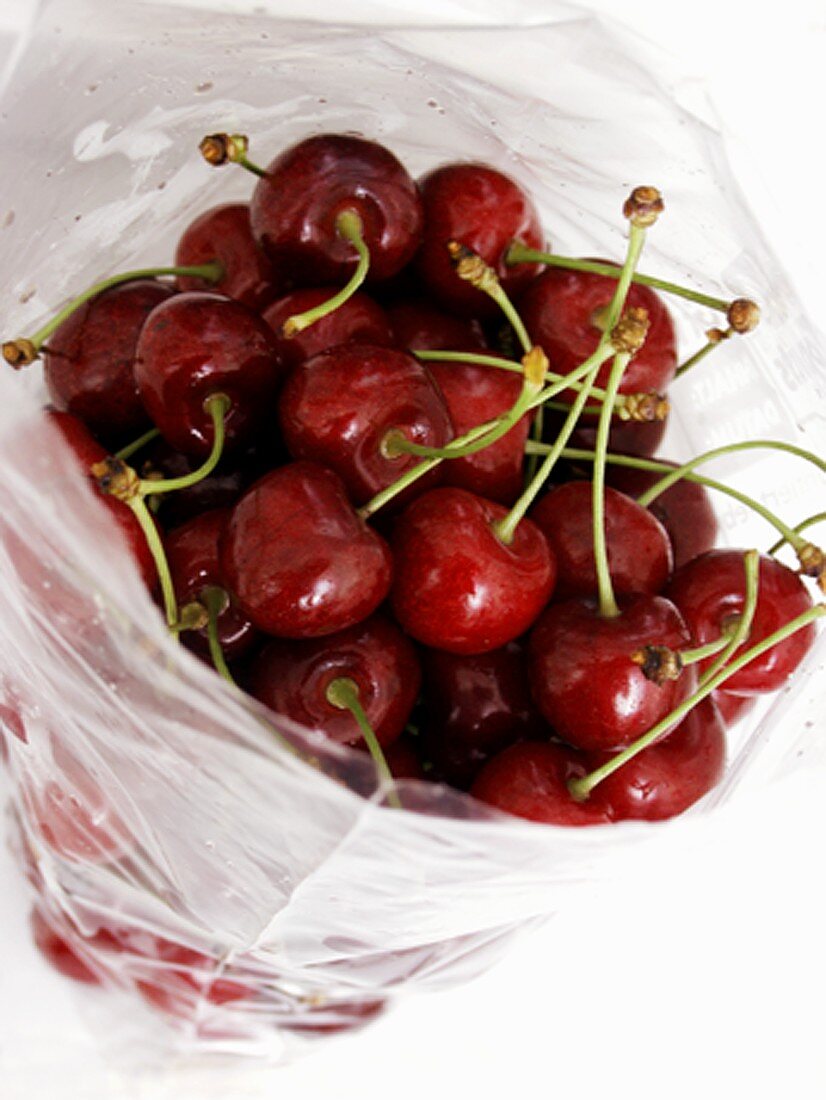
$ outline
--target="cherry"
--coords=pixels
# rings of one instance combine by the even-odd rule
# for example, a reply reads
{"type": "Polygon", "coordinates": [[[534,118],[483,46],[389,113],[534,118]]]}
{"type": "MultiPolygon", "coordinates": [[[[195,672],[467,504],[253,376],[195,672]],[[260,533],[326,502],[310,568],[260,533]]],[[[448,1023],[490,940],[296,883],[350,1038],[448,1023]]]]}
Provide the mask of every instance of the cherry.
{"type": "Polygon", "coordinates": [[[645,645],[667,646],[675,651],[689,648],[692,639],[676,606],[661,596],[633,595],[620,598],[621,613],[616,616],[601,616],[596,600],[574,599],[550,606],[538,621],[530,637],[532,693],[541,711],[562,739],[579,748],[611,750],[629,745],[668,714],[689,695],[696,681],[689,667],[678,678],[659,685],[648,679],[632,656],[645,645]]]}
{"type": "MultiPolygon", "coordinates": [[[[673,547],[675,567],[678,567],[715,546],[718,532],[718,524],[708,491],[703,485],[683,478],[667,489],[650,504],[648,509],[667,530],[673,547]]],[[[636,498],[660,480],[665,473],[608,464],[606,476],[613,487],[630,496],[636,498]]],[[[668,466],[677,467],[676,463],[667,462],[668,466]]]]}
{"type": "MultiPolygon", "coordinates": [[[[174,528],[204,512],[233,505],[252,478],[247,471],[260,465],[256,453],[251,450],[237,453],[222,461],[213,473],[187,488],[158,496],[161,518],[165,527],[174,528]]],[[[201,465],[199,461],[172,448],[163,438],[159,437],[141,454],[141,461],[137,464],[141,477],[151,479],[155,477],[173,479],[188,476],[201,465]]]]}
{"type": "Polygon", "coordinates": [[[300,1018],[289,1018],[278,1022],[282,1029],[303,1033],[308,1032],[328,1035],[359,1029],[370,1023],[386,1009],[386,1000],[371,1000],[362,1002],[351,1001],[343,1002],[326,1002],[317,1006],[302,1007],[300,1018]]]}
{"type": "Polygon", "coordinates": [[[570,826],[585,826],[609,823],[612,818],[596,794],[583,802],[575,801],[567,786],[569,779],[587,774],[588,757],[570,746],[552,743],[523,742],[511,746],[492,758],[484,767],[471,788],[471,794],[501,811],[542,823],[570,826]]]}
{"type": "Polygon", "coordinates": [[[414,739],[402,736],[385,749],[385,759],[392,776],[396,779],[408,779],[425,780],[427,776],[415,747],[414,739]]]}
{"type": "Polygon", "coordinates": [[[215,282],[191,276],[178,276],[175,284],[183,292],[212,290],[235,300],[258,312],[275,298],[284,286],[284,278],[280,276],[252,236],[249,207],[247,203],[230,203],[211,208],[200,215],[186,228],[179,241],[175,256],[176,265],[197,265],[217,261],[222,269],[222,276],[215,282]]]}
{"type": "Polygon", "coordinates": [[[119,933],[121,951],[131,955],[130,968],[136,975],[135,986],[147,1002],[169,1015],[181,1019],[191,1019],[198,1010],[202,1001],[218,1006],[254,997],[254,991],[250,986],[226,977],[216,977],[217,973],[226,973],[218,961],[188,947],[136,929],[119,933]]]}
{"type": "MultiPolygon", "coordinates": [[[[656,453],[664,437],[667,427],[667,419],[658,419],[647,421],[624,421],[612,416],[607,447],[611,452],[643,457],[650,457],[656,453]]],[[[581,417],[571,437],[571,446],[591,450],[595,448],[597,429],[597,421],[587,414],[581,417]]],[[[555,413],[549,413],[548,432],[552,442],[556,427],[562,422],[555,413]]]]}
{"type": "MultiPolygon", "coordinates": [[[[670,818],[682,813],[712,789],[722,777],[725,761],[725,725],[715,703],[708,697],[699,703],[668,736],[638,754],[601,782],[586,802],[593,798],[616,820],[636,819],[659,820],[670,818]]],[[[600,765],[605,758],[596,756],[589,761],[589,770],[600,765]]]]}
{"type": "Polygon", "coordinates": [[[296,462],[267,474],[247,490],[233,510],[220,547],[221,568],[229,588],[243,610],[260,629],[281,637],[306,638],[335,633],[366,619],[386,597],[391,583],[391,554],[386,544],[354,511],[347,498],[344,484],[336,474],[312,462],[296,462]]]}
{"type": "MultiPolygon", "coordinates": [[[[742,611],[745,594],[743,550],[720,549],[709,551],[683,565],[674,575],[665,594],[679,607],[697,644],[702,645],[718,638],[732,619],[742,611]]],[[[735,655],[759,642],[812,606],[811,597],[799,576],[783,564],[768,556],[760,555],[757,602],[748,637],[735,655]]],[[[809,624],[749,663],[725,682],[725,692],[736,695],[749,695],[775,691],[786,683],[813,644],[816,632],[813,624],[809,624]]],[[[701,672],[715,661],[713,657],[699,664],[701,672]]]]}
{"type": "Polygon", "coordinates": [[[173,297],[152,310],[140,334],[134,372],[143,401],[164,438],[176,449],[192,456],[207,456],[213,443],[213,424],[204,405],[206,398],[221,392],[231,399],[225,422],[227,446],[237,445],[250,438],[265,421],[283,371],[269,327],[242,304],[211,293],[190,292],[173,297]]]}
{"type": "Polygon", "coordinates": [[[292,316],[303,313],[329,300],[336,290],[331,287],[312,287],[294,291],[271,304],[263,313],[263,318],[272,329],[278,354],[286,366],[292,368],[322,352],[342,344],[367,344],[377,346],[390,346],[395,342],[389,320],[380,306],[364,293],[357,292],[335,310],[291,337],[285,337],[282,333],[283,324],[292,316]]]}
{"type": "MultiPolygon", "coordinates": [[[[157,569],[145,536],[133,512],[125,503],[108,494],[101,494],[100,499],[120,529],[147,588],[154,590],[158,582],[157,569]]],[[[78,461],[83,473],[92,482],[91,467],[107,458],[107,452],[94,438],[82,422],[70,413],[47,411],[46,418],[58,430],[78,461]]]]}
{"type": "MultiPolygon", "coordinates": [[[[662,590],[671,574],[672,550],[666,530],[654,516],[625,495],[607,488],[604,495],[604,518],[608,560],[612,585],[615,593],[626,594],[634,592],[656,594],[662,590]]],[[[572,481],[552,489],[532,508],[531,517],[544,533],[555,556],[558,568],[556,594],[558,598],[595,595],[598,589],[593,536],[593,487],[590,481],[572,481]]]]}
{"type": "Polygon", "coordinates": [[[461,489],[440,487],[419,497],[403,512],[396,523],[392,541],[396,572],[392,595],[393,608],[400,625],[414,638],[431,647],[464,654],[481,653],[499,648],[528,630],[553,592],[556,570],[553,556],[541,531],[527,519],[519,523],[510,544],[501,541],[492,526],[507,515],[505,507],[461,489]]]}
{"type": "Polygon", "coordinates": [[[404,267],[419,246],[423,214],[418,188],[398,160],[382,145],[349,135],[324,134],[310,137],[285,150],[271,163],[253,191],[250,214],[253,234],[280,270],[288,271],[296,283],[314,286],[327,281],[340,285],[356,269],[357,257],[353,247],[339,232],[338,221],[343,212],[354,212],[361,221],[363,239],[370,253],[369,279],[376,281],[389,278],[404,267]]]}
{"type": "MultiPolygon", "coordinates": [[[[165,540],[165,548],[179,608],[200,600],[206,588],[212,587],[225,588],[219,560],[219,541],[229,521],[230,508],[205,512],[169,533],[165,540]]],[[[217,617],[218,640],[225,658],[230,661],[243,656],[255,641],[257,633],[250,620],[230,599],[217,617]]],[[[184,630],[181,635],[182,642],[202,656],[210,655],[206,626],[196,630],[184,630]]]]}
{"type": "Polygon", "coordinates": [[[417,270],[429,293],[442,305],[461,314],[488,317],[497,315],[497,306],[484,294],[459,278],[454,269],[447,247],[449,242],[455,241],[476,253],[495,270],[504,291],[509,295],[516,294],[527,286],[539,270],[536,264],[504,265],[504,252],[514,236],[538,249],[544,240],[541,222],[532,201],[513,180],[487,164],[447,164],[426,175],[420,183],[425,215],[425,224],[422,245],[416,259],[417,270]]]}
{"type": "Polygon", "coordinates": [[[93,431],[111,441],[135,434],[149,424],[149,417],[139,394],[133,371],[134,358],[139,335],[146,318],[155,307],[173,295],[172,288],[153,279],[137,279],[114,286],[92,298],[67,317],[49,338],[44,357],[44,377],[51,400],[56,409],[74,414],[93,431]]]}
{"type": "MultiPolygon", "coordinates": [[[[427,365],[445,402],[455,436],[460,437],[478,425],[497,418],[510,411],[521,391],[522,381],[519,375],[488,366],[456,362],[428,361],[427,365]]],[[[519,420],[507,434],[489,446],[469,455],[451,460],[445,464],[443,479],[449,484],[465,489],[505,505],[511,505],[522,489],[524,451],[532,416],[528,414],[519,420]]]]}
{"type": "Polygon", "coordinates": [[[97,972],[93,970],[70,942],[53,927],[40,909],[34,908],[30,915],[30,925],[34,943],[37,948],[54,969],[64,976],[84,984],[95,985],[100,984],[100,978],[97,972]]]}
{"type": "Polygon", "coordinates": [[[423,299],[417,300],[408,298],[397,302],[386,309],[394,333],[396,345],[409,350],[454,350],[483,351],[488,345],[481,325],[477,319],[460,318],[439,309],[423,299]]]}
{"type": "MultiPolygon", "coordinates": [[[[522,318],[534,341],[542,346],[550,360],[552,369],[562,375],[568,374],[593,353],[603,333],[597,323],[601,310],[609,305],[616,289],[616,280],[596,274],[558,269],[548,269],[528,286],[518,303],[522,318]]],[[[626,310],[641,308],[647,312],[649,325],[644,344],[631,360],[624,374],[620,388],[621,393],[664,392],[674,375],[677,365],[676,336],[669,312],[655,292],[644,285],[631,284],[625,303],[626,310]]],[[[595,380],[598,386],[606,385],[611,365],[604,364],[595,380]]]]}
{"type": "Polygon", "coordinates": [[[461,655],[435,650],[424,650],[423,657],[425,711],[422,730],[422,740],[426,756],[433,763],[436,775],[459,787],[467,787],[490,756],[515,741],[547,734],[547,728],[531,697],[525,653],[519,642],[511,642],[503,648],[479,655],[461,655]]]}
{"type": "Polygon", "coordinates": [[[380,744],[389,745],[402,733],[418,694],[421,677],[414,647],[399,629],[387,619],[375,616],[336,635],[296,642],[271,641],[265,646],[252,665],[249,682],[249,692],[276,713],[300,724],[323,732],[332,739],[343,744],[364,744],[352,714],[335,706],[327,697],[327,688],[337,679],[348,678],[357,685],[362,706],[380,744]]]}
{"type": "MultiPolygon", "coordinates": [[[[392,349],[353,344],[330,349],[297,366],[286,381],[279,403],[280,424],[285,441],[294,457],[320,462],[338,472],[354,502],[363,504],[421,462],[420,458],[390,450],[393,435],[424,446],[443,447],[452,437],[450,420],[444,404],[425,367],[406,353],[392,349]]],[[[440,468],[416,482],[416,493],[442,476],[440,468]]]]}
{"type": "Polygon", "coordinates": [[[727,727],[733,726],[752,709],[755,703],[755,696],[740,696],[731,694],[721,688],[712,693],[711,697],[716,705],[721,718],[727,727]]]}

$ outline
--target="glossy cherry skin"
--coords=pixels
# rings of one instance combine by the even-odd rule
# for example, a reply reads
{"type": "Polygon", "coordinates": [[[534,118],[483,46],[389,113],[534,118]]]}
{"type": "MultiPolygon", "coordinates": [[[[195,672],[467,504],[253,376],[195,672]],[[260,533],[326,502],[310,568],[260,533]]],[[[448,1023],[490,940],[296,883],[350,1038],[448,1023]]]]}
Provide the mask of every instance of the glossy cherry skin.
{"type": "MultiPolygon", "coordinates": [[[[665,435],[668,420],[636,421],[625,421],[613,416],[609,431],[608,450],[613,452],[642,457],[650,457],[656,453],[665,435]]],[[[571,437],[569,446],[592,451],[595,449],[597,432],[597,419],[588,414],[582,417],[571,437]]],[[[549,421],[552,433],[554,424],[561,425],[561,416],[555,421],[553,413],[549,421]]]]}
{"type": "Polygon", "coordinates": [[[217,206],[202,213],[186,228],[178,243],[175,256],[175,265],[199,265],[217,261],[223,268],[222,277],[216,282],[192,276],[178,276],[175,283],[180,291],[212,291],[237,301],[255,311],[260,311],[282,291],[285,281],[277,272],[252,235],[248,203],[231,203],[217,206]]]}
{"type": "MultiPolygon", "coordinates": [[[[100,499],[120,529],[147,588],[153,591],[158,583],[157,570],[145,536],[134,514],[128,505],[109,494],[100,492],[100,499]]],[[[57,429],[76,457],[83,472],[92,482],[91,467],[107,458],[107,450],[99,444],[80,420],[69,413],[48,411],[46,415],[51,424],[57,429]]]]}
{"type": "MultiPolygon", "coordinates": [[[[610,304],[616,285],[616,279],[582,272],[550,268],[529,285],[519,301],[520,314],[533,340],[542,346],[550,360],[552,370],[565,376],[594,353],[603,332],[592,321],[596,311],[610,304]]],[[[664,392],[673,378],[677,363],[676,335],[671,317],[661,299],[649,287],[633,284],[629,290],[625,308],[642,307],[648,311],[649,327],[645,342],[629,363],[622,380],[620,393],[664,392]]],[[[610,360],[600,368],[596,385],[605,386],[612,365],[610,360]]]]}
{"type": "MultiPolygon", "coordinates": [[[[206,587],[215,586],[226,590],[219,559],[219,541],[227,525],[231,513],[229,508],[205,512],[172,531],[165,537],[164,544],[179,608],[201,598],[206,587]]],[[[249,618],[230,600],[227,606],[217,617],[218,639],[225,659],[231,661],[244,655],[256,640],[257,632],[249,618]]],[[[196,631],[185,631],[180,635],[182,643],[204,657],[209,655],[208,635],[205,627],[196,631]]]]}
{"type": "Polygon", "coordinates": [[[690,694],[697,680],[690,666],[677,679],[659,686],[647,678],[631,656],[645,645],[664,645],[678,651],[689,647],[692,640],[680,613],[672,603],[660,596],[634,595],[620,599],[621,613],[614,617],[601,617],[596,600],[572,599],[547,608],[530,636],[531,665],[530,672],[534,698],[548,722],[564,740],[578,748],[612,750],[627,746],[663,719],[690,694]]]}
{"type": "MultiPolygon", "coordinates": [[[[480,424],[509,412],[521,391],[520,375],[492,367],[461,363],[433,361],[427,365],[445,402],[455,436],[460,437],[480,424]]],[[[507,434],[488,447],[467,456],[450,460],[444,464],[444,479],[447,484],[463,488],[505,505],[512,505],[522,491],[524,450],[532,419],[532,414],[525,414],[507,434]]]]}
{"type": "MultiPolygon", "coordinates": [[[[709,494],[703,485],[681,479],[654,500],[647,508],[662,524],[668,532],[674,553],[674,566],[678,568],[693,558],[713,548],[717,540],[718,524],[709,494]]],[[[612,486],[635,499],[662,478],[667,471],[662,473],[609,464],[607,468],[607,479],[612,486]]],[[[668,466],[676,467],[676,463],[667,462],[668,466]]]]}
{"type": "Polygon", "coordinates": [[[727,728],[734,725],[752,709],[756,701],[756,696],[740,696],[731,694],[722,690],[722,689],[712,692],[711,698],[714,702],[721,717],[727,728]]]}
{"type": "MultiPolygon", "coordinates": [[[[297,366],[290,374],[279,400],[279,421],[288,449],[296,458],[320,462],[339,473],[353,501],[362,505],[422,460],[417,456],[406,455],[386,456],[383,445],[390,432],[400,432],[408,441],[430,447],[443,447],[453,437],[448,411],[426,368],[409,355],[394,349],[352,344],[330,349],[297,366]]],[[[440,466],[413,486],[415,494],[442,477],[440,466]]]]}
{"type": "Polygon", "coordinates": [[[212,421],[204,406],[205,399],[215,393],[225,394],[232,403],[225,420],[227,449],[249,440],[266,420],[283,372],[269,326],[239,302],[210,293],[193,292],[177,295],[151,312],[140,334],[134,371],[144,404],[164,438],[174,448],[189,455],[206,457],[213,443],[212,421]]]}
{"type": "MultiPolygon", "coordinates": [[[[672,571],[672,550],[666,530],[652,514],[618,491],[606,488],[604,495],[604,526],[612,585],[617,596],[634,592],[656,594],[663,589],[672,571]]],[[[560,598],[597,595],[598,590],[593,541],[592,483],[588,481],[572,481],[554,488],[543,496],[531,512],[531,518],[544,533],[556,557],[558,569],[556,596],[560,598]]]]}
{"type": "Polygon", "coordinates": [[[539,268],[533,264],[505,265],[503,257],[508,246],[515,237],[531,248],[542,248],[544,239],[539,215],[530,198],[512,179],[490,166],[476,163],[447,164],[426,175],[420,183],[425,213],[425,224],[422,245],[416,259],[417,271],[428,292],[443,307],[461,314],[494,318],[500,309],[486,294],[460,279],[454,270],[447,246],[450,241],[457,241],[476,253],[495,270],[506,293],[511,297],[523,290],[535,276],[539,268]]]}
{"type": "Polygon", "coordinates": [[[309,310],[330,299],[337,292],[335,287],[314,287],[297,290],[277,300],[264,311],[263,317],[272,330],[276,347],[283,363],[291,369],[320,353],[343,344],[363,344],[377,346],[391,346],[395,341],[388,317],[380,306],[364,293],[357,292],[334,311],[288,339],[282,333],[282,326],[289,317],[309,310]]]}
{"type": "Polygon", "coordinates": [[[522,645],[512,642],[503,648],[479,655],[460,655],[437,650],[426,650],[423,654],[425,716],[421,736],[425,754],[434,766],[435,774],[456,786],[467,787],[483,765],[492,755],[511,743],[547,733],[547,728],[531,697],[526,658],[522,645]]]}
{"type": "Polygon", "coordinates": [[[333,705],[325,693],[332,682],[341,678],[351,679],[358,686],[360,702],[381,745],[389,745],[402,733],[417,697],[421,680],[419,664],[413,645],[395,625],[381,616],[374,616],[366,621],[329,637],[295,642],[271,641],[258,655],[250,671],[249,692],[276,713],[309,728],[318,730],[341,744],[363,745],[363,738],[352,714],[333,705]]]}
{"type": "MultiPolygon", "coordinates": [[[[724,772],[726,750],[725,725],[713,701],[708,698],[697,705],[669,735],[640,753],[599,784],[592,794],[615,820],[663,820],[681,814],[716,786],[724,772]]],[[[607,757],[593,754],[589,762],[590,769],[599,766],[607,757]]]]}
{"type": "Polygon", "coordinates": [[[425,351],[432,350],[475,351],[483,352],[488,346],[481,324],[476,319],[459,317],[439,309],[423,299],[406,299],[389,306],[387,312],[394,334],[395,343],[404,349],[425,351]]]}
{"type": "Polygon", "coordinates": [[[569,826],[584,826],[610,823],[611,817],[597,796],[578,803],[571,795],[567,785],[570,780],[583,777],[588,771],[587,755],[565,744],[524,742],[510,746],[489,761],[474,782],[471,792],[476,798],[506,813],[542,823],[569,826]]]}
{"type": "MultiPolygon", "coordinates": [[[[745,596],[744,550],[719,549],[710,551],[688,562],[675,573],[665,593],[683,614],[696,644],[700,645],[718,639],[728,619],[742,611],[745,596]]],[[[812,600],[801,578],[785,565],[763,554],[759,564],[757,604],[748,639],[736,653],[738,655],[765,638],[812,606],[812,600]]],[[[812,623],[743,667],[722,685],[727,693],[738,695],[754,695],[778,690],[787,682],[813,644],[816,632],[812,623]]],[[[701,672],[714,661],[714,657],[698,664],[701,672]]]]}
{"type": "Polygon", "coordinates": [[[412,637],[430,647],[462,654],[485,653],[499,648],[527,631],[551,596],[557,568],[544,536],[528,519],[518,524],[512,541],[508,546],[495,535],[492,524],[508,514],[505,508],[465,490],[445,487],[430,491],[409,505],[396,522],[392,542],[396,572],[391,598],[397,621],[412,637]]]}
{"type": "Polygon", "coordinates": [[[423,211],[417,186],[396,157],[379,144],[349,135],[323,134],[303,140],[280,154],[269,166],[265,176],[259,180],[251,199],[251,221],[253,234],[279,269],[287,271],[298,284],[316,286],[323,282],[344,283],[352,273],[359,259],[351,243],[340,236],[335,223],[340,213],[354,210],[362,220],[364,240],[370,253],[369,281],[387,280],[403,268],[415,253],[421,238],[423,211]]]}
{"type": "Polygon", "coordinates": [[[171,287],[153,279],[141,279],[117,285],[101,293],[80,307],[65,320],[48,340],[43,358],[44,376],[51,401],[55,408],[75,415],[94,432],[109,441],[121,441],[146,429],[150,424],[150,419],[139,394],[133,368],[139,334],[150,312],[174,293],[171,287]]]}
{"type": "Polygon", "coordinates": [[[284,638],[310,638],[332,634],[361,622],[376,610],[389,592],[393,563],[386,543],[360,519],[348,501],[344,485],[335,473],[312,462],[296,462],[267,474],[249,489],[234,508],[219,548],[222,574],[241,608],[261,630],[284,638]]]}

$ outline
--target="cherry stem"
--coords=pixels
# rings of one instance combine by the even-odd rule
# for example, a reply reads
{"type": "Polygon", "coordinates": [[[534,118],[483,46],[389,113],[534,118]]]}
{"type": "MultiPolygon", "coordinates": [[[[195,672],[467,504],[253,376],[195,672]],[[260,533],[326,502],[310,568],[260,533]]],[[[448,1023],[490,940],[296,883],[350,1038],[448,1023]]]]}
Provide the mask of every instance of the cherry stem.
{"type": "Polygon", "coordinates": [[[717,347],[727,339],[731,335],[733,330],[729,329],[724,331],[715,330],[715,337],[711,339],[696,352],[676,368],[674,379],[682,377],[697,364],[703,360],[717,347]]]}
{"type": "Polygon", "coordinates": [[[157,480],[149,479],[141,479],[139,483],[139,493],[143,496],[176,491],[188,488],[200,482],[210,475],[217,465],[223,452],[225,437],[225,418],[231,406],[231,400],[224,394],[216,393],[208,396],[204,402],[204,410],[208,412],[212,420],[214,435],[213,445],[209,456],[203,464],[189,474],[177,478],[157,480]]]}
{"type": "Polygon", "coordinates": [[[178,624],[178,607],[171,575],[164,547],[155,522],[140,494],[136,495],[126,501],[139,523],[154,561],[162,592],[167,625],[172,628],[178,624]]]}
{"type": "Polygon", "coordinates": [[[123,461],[125,461],[161,434],[158,428],[152,428],[131,443],[115,453],[115,457],[123,461]]]}
{"type": "Polygon", "coordinates": [[[338,214],[335,225],[338,235],[352,244],[359,256],[357,265],[350,279],[340,291],[324,302],[302,313],[289,316],[283,324],[281,331],[284,338],[291,338],[333,312],[346,303],[364,283],[370,266],[370,253],[363,236],[363,221],[356,210],[346,209],[338,214]]]}
{"type": "Polygon", "coordinates": [[[728,646],[734,627],[732,626],[728,631],[724,631],[718,638],[704,645],[688,650],[681,650],[679,654],[680,664],[686,666],[697,663],[715,655],[728,646]]]}
{"type": "Polygon", "coordinates": [[[760,556],[757,550],[749,550],[744,555],[745,588],[743,609],[736,618],[736,624],[729,637],[727,645],[717,659],[703,675],[700,680],[700,686],[713,677],[730,659],[736,651],[748,638],[755,614],[759,589],[759,572],[760,556]]]}
{"type": "MultiPolygon", "coordinates": [[[[817,524],[826,521],[826,512],[820,512],[805,519],[796,525],[793,530],[796,534],[800,534],[809,527],[817,524]]],[[[778,540],[767,552],[770,555],[775,555],[788,541],[785,536],[778,540]]]]}
{"type": "Polygon", "coordinates": [[[584,777],[568,781],[568,789],[575,800],[583,802],[597,785],[655,742],[673,726],[680,722],[694,707],[749,663],[809,624],[826,615],[826,604],[817,604],[787,623],[742,654],[711,677],[705,680],[698,690],[635,742],[584,777]]]}
{"type": "MultiPolygon", "coordinates": [[[[725,494],[745,505],[763,518],[794,546],[803,544],[795,531],[767,508],[752,498],[728,485],[695,473],[686,473],[681,476],[686,480],[725,494]]],[[[674,472],[672,466],[655,460],[615,454],[607,454],[606,463],[657,472],[670,473],[674,472]]],[[[561,453],[563,458],[575,461],[594,461],[595,451],[571,448],[567,448],[561,453]]],[[[529,452],[547,454],[547,445],[527,443],[526,448],[529,452]]]]}
{"type": "MultiPolygon", "coordinates": [[[[617,278],[621,270],[620,266],[615,264],[567,257],[532,249],[518,241],[513,241],[505,253],[504,261],[508,266],[520,263],[541,263],[547,266],[579,271],[617,278]]],[[[633,282],[669,293],[726,314],[731,303],[723,299],[711,296],[669,281],[636,272],[633,276],[633,282]]]]}
{"type": "MultiPolygon", "coordinates": [[[[381,746],[361,703],[359,688],[356,682],[348,677],[340,677],[330,682],[326,691],[326,698],[331,705],[342,710],[349,710],[356,721],[374,762],[378,774],[381,780],[391,786],[395,783],[381,746]]],[[[394,791],[389,791],[387,801],[397,809],[402,809],[400,800],[394,791]]]]}
{"type": "Polygon", "coordinates": [[[178,634],[184,631],[203,629],[207,625],[208,615],[205,607],[199,601],[192,601],[179,608],[177,622],[169,627],[170,632],[178,634]]]}
{"type": "Polygon", "coordinates": [[[219,638],[217,620],[221,613],[228,607],[229,597],[226,591],[218,586],[208,586],[201,591],[200,599],[207,611],[208,616],[207,627],[207,637],[211,658],[216,671],[228,682],[237,688],[236,682],[227,665],[219,638]]]}
{"type": "MultiPolygon", "coordinates": [[[[615,356],[608,382],[606,399],[603,405],[598,424],[592,480],[592,522],[594,555],[600,614],[604,618],[616,618],[620,613],[613,589],[607,552],[604,511],[606,458],[608,447],[612,408],[625,370],[631,357],[624,353],[615,356]]],[[[636,227],[632,225],[632,232],[636,227]]]]}
{"type": "Polygon", "coordinates": [[[3,344],[3,356],[13,365],[24,365],[37,357],[44,343],[68,317],[89,300],[104,291],[128,281],[159,276],[190,276],[202,278],[213,283],[220,280],[224,270],[221,264],[216,261],[200,265],[183,265],[142,269],[119,273],[92,285],[62,308],[53,318],[28,338],[22,338],[18,341],[10,341],[3,344]],[[18,344],[27,345],[27,352],[24,362],[19,357],[21,349],[18,344]]]}

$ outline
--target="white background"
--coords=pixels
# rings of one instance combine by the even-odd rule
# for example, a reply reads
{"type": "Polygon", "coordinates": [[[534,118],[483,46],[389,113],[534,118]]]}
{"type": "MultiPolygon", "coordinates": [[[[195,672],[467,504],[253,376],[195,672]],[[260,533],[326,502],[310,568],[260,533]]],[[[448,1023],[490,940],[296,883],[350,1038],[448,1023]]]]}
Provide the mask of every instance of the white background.
{"type": "MultiPolygon", "coordinates": [[[[713,847],[629,878],[621,887],[607,888],[587,910],[561,916],[543,930],[521,940],[500,966],[468,988],[408,1001],[358,1038],[336,1042],[300,1064],[275,1070],[172,1067],[162,1075],[128,1079],[104,1061],[77,1009],[72,987],[46,969],[27,942],[24,895],[8,856],[0,850],[0,1096],[5,1100],[49,1100],[270,1097],[402,1100],[465,1093],[477,1099],[544,1096],[664,1098],[793,1095],[799,1100],[826,1096],[826,1055],[823,1050],[826,973],[823,841],[826,837],[825,795],[802,779],[765,798],[713,847]]],[[[826,10],[822,1],[790,0],[778,5],[702,0],[672,6],[657,0],[594,1],[591,6],[621,18],[673,53],[675,71],[706,78],[752,204],[820,327],[826,293],[822,106],[826,103],[826,10]]],[[[22,25],[30,9],[29,0],[0,0],[0,37],[22,25]]],[[[295,1],[281,6],[292,14],[308,9],[295,1]]],[[[423,11],[407,0],[404,13],[423,11]]],[[[381,7],[366,0],[361,10],[381,7]]]]}

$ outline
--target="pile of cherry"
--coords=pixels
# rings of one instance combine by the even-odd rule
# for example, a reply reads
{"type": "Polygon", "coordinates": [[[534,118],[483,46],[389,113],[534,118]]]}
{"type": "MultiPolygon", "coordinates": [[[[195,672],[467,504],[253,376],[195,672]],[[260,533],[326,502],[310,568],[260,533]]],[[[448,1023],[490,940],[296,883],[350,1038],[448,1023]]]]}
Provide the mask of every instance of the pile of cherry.
{"type": "MultiPolygon", "coordinates": [[[[695,471],[708,455],[682,467],[651,457],[663,435],[671,379],[756,326],[758,307],[746,299],[727,302],[638,273],[644,238],[664,208],[655,188],[637,187],[622,209],[630,230],[624,262],[590,261],[544,253],[544,234],[532,201],[512,179],[486,164],[440,166],[416,183],[388,149],[357,137],[325,134],[300,141],[261,170],[239,135],[210,135],[200,148],[211,164],[234,162],[258,176],[251,200],[205,211],[182,233],[173,267],[115,276],[88,290],[33,336],[6,342],[3,356],[16,368],[42,357],[54,422],[116,519],[176,638],[273,711],[342,743],[371,752],[381,775],[446,782],[510,813],[548,823],[580,825],[679,814],[714,787],[725,765],[725,727],[756,695],[782,688],[811,645],[822,606],[815,604],[802,575],[823,583],[823,555],[802,533],[754,502],[781,540],[770,551],[715,549],[716,525],[707,490],[731,491],[695,471]],[[701,350],[679,366],[673,321],[656,288],[724,313],[728,327],[711,329],[701,350]],[[781,544],[798,554],[798,572],[775,557],[781,544]]],[[[388,781],[388,803],[402,804],[388,781]]]]}

